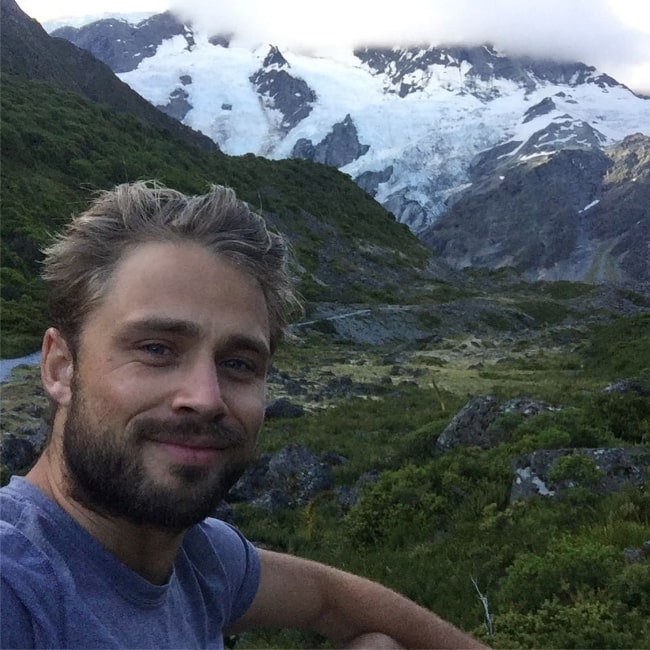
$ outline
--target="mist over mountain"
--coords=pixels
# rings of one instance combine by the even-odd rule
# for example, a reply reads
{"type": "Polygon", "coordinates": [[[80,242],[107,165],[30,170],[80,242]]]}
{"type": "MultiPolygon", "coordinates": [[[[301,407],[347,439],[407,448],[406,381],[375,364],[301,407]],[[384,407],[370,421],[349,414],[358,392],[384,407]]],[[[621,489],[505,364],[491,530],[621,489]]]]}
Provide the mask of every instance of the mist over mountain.
{"type": "Polygon", "coordinates": [[[251,153],[273,159],[303,158],[340,168],[453,266],[514,266],[531,278],[565,279],[642,284],[650,281],[648,254],[638,242],[650,239],[648,188],[650,173],[645,151],[650,130],[650,100],[638,96],[610,76],[585,63],[504,56],[496,45],[360,48],[328,56],[311,56],[279,46],[244,47],[233,33],[207,34],[184,24],[168,12],[134,24],[118,18],[58,29],[52,34],[70,40],[107,63],[123,81],[163,111],[212,139],[226,153],[236,155],[251,153]],[[636,159],[634,181],[629,178],[631,159],[636,159]],[[592,215],[608,227],[592,227],[592,215]]]}

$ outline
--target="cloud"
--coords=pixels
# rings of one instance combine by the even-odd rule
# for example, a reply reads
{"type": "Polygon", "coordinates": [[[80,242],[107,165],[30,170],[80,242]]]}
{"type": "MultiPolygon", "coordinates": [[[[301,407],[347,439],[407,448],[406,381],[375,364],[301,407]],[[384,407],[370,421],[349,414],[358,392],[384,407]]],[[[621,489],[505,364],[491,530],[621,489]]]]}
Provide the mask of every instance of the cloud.
{"type": "MultiPolygon", "coordinates": [[[[472,44],[491,42],[507,53],[585,62],[613,75],[618,71],[650,63],[650,24],[645,31],[624,22],[616,10],[625,0],[501,0],[403,0],[387,2],[380,0],[328,0],[324,2],[296,0],[178,0],[172,0],[171,7],[180,17],[211,33],[233,33],[245,44],[273,43],[281,47],[325,52],[328,48],[367,45],[451,44],[456,43],[472,44]]],[[[644,84],[650,93],[650,77],[644,84]]],[[[645,20],[650,21],[646,9],[645,20]]],[[[643,75],[640,67],[636,74],[643,75]]]]}

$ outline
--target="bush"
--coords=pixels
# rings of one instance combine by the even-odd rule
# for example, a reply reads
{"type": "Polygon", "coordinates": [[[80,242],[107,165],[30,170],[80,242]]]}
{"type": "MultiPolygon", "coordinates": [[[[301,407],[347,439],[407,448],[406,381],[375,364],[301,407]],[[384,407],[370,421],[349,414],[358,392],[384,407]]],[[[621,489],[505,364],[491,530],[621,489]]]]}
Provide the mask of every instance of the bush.
{"type": "Polygon", "coordinates": [[[579,649],[650,648],[650,626],[648,620],[639,613],[626,610],[620,603],[613,600],[599,599],[589,592],[581,592],[573,603],[565,604],[554,598],[543,603],[538,610],[525,613],[510,610],[494,617],[495,634],[489,641],[494,647],[505,648],[572,648],[579,649]]]}
{"type": "Polygon", "coordinates": [[[574,454],[559,458],[549,470],[548,477],[552,484],[567,483],[574,487],[584,487],[589,488],[595,485],[603,476],[603,472],[598,467],[592,458],[581,454],[574,454]]]}
{"type": "Polygon", "coordinates": [[[555,599],[566,605],[572,603],[578,592],[585,589],[597,590],[606,587],[613,579],[622,565],[621,553],[616,549],[593,540],[583,540],[565,537],[551,543],[549,549],[543,554],[525,553],[518,556],[508,570],[498,595],[499,602],[505,607],[522,612],[531,612],[541,607],[545,602],[555,599]]]}
{"type": "Polygon", "coordinates": [[[348,540],[356,549],[363,549],[380,543],[389,548],[405,544],[412,545],[418,540],[425,539],[436,530],[447,507],[446,499],[432,492],[430,470],[425,467],[410,466],[393,472],[385,472],[378,483],[366,487],[358,504],[350,510],[344,521],[344,529],[348,540]]]}
{"type": "Polygon", "coordinates": [[[636,609],[642,614],[650,619],[650,562],[647,561],[630,565],[624,568],[616,577],[612,587],[612,591],[618,599],[629,607],[636,609]]]}
{"type": "Polygon", "coordinates": [[[616,437],[631,443],[637,444],[647,440],[650,435],[650,398],[634,393],[604,393],[597,396],[593,408],[593,416],[601,421],[603,426],[607,428],[616,437]]]}

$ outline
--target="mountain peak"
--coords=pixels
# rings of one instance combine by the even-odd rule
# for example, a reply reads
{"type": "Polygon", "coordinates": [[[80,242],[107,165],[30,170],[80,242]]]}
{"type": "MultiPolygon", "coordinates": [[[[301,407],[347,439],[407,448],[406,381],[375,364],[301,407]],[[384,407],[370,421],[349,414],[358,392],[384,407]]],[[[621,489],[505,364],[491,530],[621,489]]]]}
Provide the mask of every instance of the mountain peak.
{"type": "MultiPolygon", "coordinates": [[[[265,50],[246,48],[234,36],[224,44],[178,24],[159,45],[160,33],[151,35],[153,55],[142,58],[138,66],[119,77],[146,98],[212,138],[228,155],[251,153],[269,158],[305,158],[340,168],[416,234],[443,238],[435,224],[449,224],[444,254],[454,263],[502,265],[514,260],[534,274],[588,273],[587,265],[563,263],[572,256],[571,246],[583,245],[593,252],[599,248],[565,233],[577,231],[586,215],[595,214],[602,208],[585,208],[598,198],[610,160],[604,149],[637,131],[650,133],[650,104],[599,70],[582,62],[567,62],[508,55],[499,49],[499,43],[430,45],[403,47],[362,47],[335,57],[307,55],[275,43],[265,50]],[[527,234],[520,239],[532,246],[527,263],[523,248],[516,254],[497,243],[501,236],[506,242],[513,227],[527,234]],[[559,209],[542,224],[548,202],[545,187],[559,195],[559,209]],[[498,224],[501,212],[514,215],[521,223],[498,224]],[[473,233],[484,232],[474,219],[485,219],[486,237],[473,241],[473,233]],[[541,241],[548,227],[567,236],[541,241]],[[561,177],[574,171],[587,190],[561,177]],[[494,239],[492,252],[480,248],[494,239]],[[491,196],[489,209],[479,197],[491,196]],[[536,182],[543,176],[548,184],[536,182]]],[[[623,270],[623,256],[611,241],[611,266],[623,270]]],[[[116,39],[106,28],[101,37],[116,39]]]]}
{"type": "MultiPolygon", "coordinates": [[[[0,56],[3,72],[17,75],[25,78],[54,83],[94,101],[111,106],[119,112],[132,114],[145,123],[160,129],[203,149],[216,149],[216,144],[208,138],[171,118],[155,108],[115,75],[109,67],[85,50],[75,46],[66,39],[52,37],[35,21],[27,16],[13,0],[2,0],[0,4],[1,10],[0,25],[2,32],[0,56]]],[[[100,29],[104,30],[122,26],[121,22],[106,21],[100,29]]]]}
{"type": "Polygon", "coordinates": [[[282,54],[279,48],[275,45],[271,45],[268,53],[265,58],[263,62],[263,67],[265,68],[278,67],[276,68],[291,67],[287,61],[282,54]]]}

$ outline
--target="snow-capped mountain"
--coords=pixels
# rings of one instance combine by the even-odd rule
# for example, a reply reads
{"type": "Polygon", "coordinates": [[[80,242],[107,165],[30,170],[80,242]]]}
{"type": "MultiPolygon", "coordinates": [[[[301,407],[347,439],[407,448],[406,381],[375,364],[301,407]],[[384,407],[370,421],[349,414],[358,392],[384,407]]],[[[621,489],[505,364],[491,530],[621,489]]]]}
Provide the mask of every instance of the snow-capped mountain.
{"type": "MultiPolygon", "coordinates": [[[[253,48],[242,45],[234,35],[209,35],[181,23],[167,12],[137,23],[114,19],[54,30],[51,35],[67,38],[107,63],[126,84],[165,112],[212,139],[225,153],[237,155],[251,153],[270,158],[306,158],[337,167],[346,173],[415,232],[430,240],[437,221],[468,195],[501,181],[521,165],[528,169],[546,163],[562,150],[602,153],[606,148],[634,133],[650,135],[650,100],[639,96],[610,77],[585,64],[506,57],[490,44],[477,47],[367,48],[321,56],[291,51],[271,44],[253,48]]],[[[609,165],[603,162],[589,192],[581,192],[574,218],[591,202],[600,200],[599,184],[609,165]]],[[[459,266],[481,262],[479,257],[449,260],[459,266]]],[[[645,233],[650,216],[646,209],[641,216],[645,233]]],[[[514,257],[503,254],[494,264],[505,264],[514,257]]],[[[543,187],[535,201],[544,203],[543,187]]],[[[448,247],[433,245],[444,254],[448,247]]],[[[539,271],[539,278],[553,275],[539,271]]],[[[642,181],[649,178],[644,167],[642,181]]]]}
{"type": "Polygon", "coordinates": [[[499,146],[503,156],[520,159],[565,147],[598,148],[636,132],[650,133],[650,103],[588,65],[506,58],[491,47],[461,48],[361,49],[328,57],[309,56],[268,45],[254,49],[238,46],[234,38],[195,32],[166,12],[134,25],[123,20],[104,20],[78,28],[63,28],[52,32],[88,49],[111,66],[127,84],[155,105],[214,140],[226,154],[251,153],[271,158],[304,157],[335,166],[352,176],[381,203],[418,233],[433,222],[446,210],[450,198],[470,181],[468,167],[478,153],[499,146]]]}

